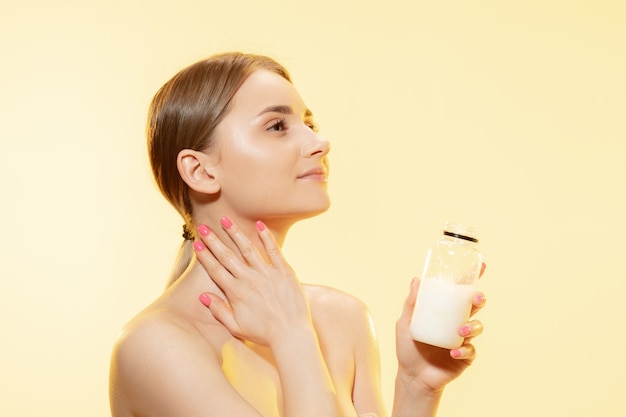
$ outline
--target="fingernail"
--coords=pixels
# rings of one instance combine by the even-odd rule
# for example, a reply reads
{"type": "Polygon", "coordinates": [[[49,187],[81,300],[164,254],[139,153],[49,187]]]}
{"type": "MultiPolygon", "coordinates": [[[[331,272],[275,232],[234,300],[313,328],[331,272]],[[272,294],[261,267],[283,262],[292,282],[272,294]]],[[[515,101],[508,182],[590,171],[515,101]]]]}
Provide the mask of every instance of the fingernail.
{"type": "Polygon", "coordinates": [[[207,236],[210,234],[210,229],[205,225],[201,225],[198,227],[198,231],[201,235],[206,237],[207,236]]]}
{"type": "Polygon", "coordinates": [[[459,349],[454,349],[453,351],[452,349],[450,353],[453,358],[457,358],[461,357],[461,350],[459,349]]]}
{"type": "Polygon", "coordinates": [[[202,293],[199,297],[200,302],[207,307],[209,307],[211,303],[211,299],[210,298],[206,293],[202,293]]]}
{"type": "Polygon", "coordinates": [[[222,217],[220,221],[223,227],[227,229],[229,229],[231,228],[233,224],[231,220],[227,217],[222,217]]]}
{"type": "Polygon", "coordinates": [[[265,230],[265,226],[263,222],[260,220],[259,220],[255,223],[258,231],[262,231],[265,230]]]}
{"type": "Polygon", "coordinates": [[[469,325],[465,325],[460,328],[459,333],[460,335],[465,337],[469,335],[471,333],[471,329],[469,325]]]}
{"type": "Polygon", "coordinates": [[[482,294],[476,294],[474,297],[475,303],[476,305],[480,305],[484,303],[485,299],[484,295],[482,294]]]}
{"type": "Polygon", "coordinates": [[[199,252],[205,249],[205,245],[200,241],[195,241],[193,245],[195,250],[198,252],[199,252]]]}

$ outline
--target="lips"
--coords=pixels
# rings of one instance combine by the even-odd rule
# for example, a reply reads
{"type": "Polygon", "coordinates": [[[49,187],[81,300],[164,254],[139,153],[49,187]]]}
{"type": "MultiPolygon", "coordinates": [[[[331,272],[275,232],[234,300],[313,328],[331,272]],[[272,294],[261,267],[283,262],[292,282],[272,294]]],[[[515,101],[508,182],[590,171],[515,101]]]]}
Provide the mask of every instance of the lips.
{"type": "Polygon", "coordinates": [[[305,172],[297,177],[299,179],[307,179],[319,181],[326,181],[327,179],[327,171],[325,168],[321,167],[316,167],[305,172]]]}

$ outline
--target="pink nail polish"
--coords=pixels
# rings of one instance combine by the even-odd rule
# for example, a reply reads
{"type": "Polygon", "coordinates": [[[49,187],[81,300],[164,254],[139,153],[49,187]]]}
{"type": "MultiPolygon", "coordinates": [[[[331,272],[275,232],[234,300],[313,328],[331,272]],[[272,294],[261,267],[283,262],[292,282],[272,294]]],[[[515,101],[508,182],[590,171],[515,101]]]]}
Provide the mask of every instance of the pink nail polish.
{"type": "Polygon", "coordinates": [[[209,307],[211,303],[211,299],[210,298],[206,293],[202,293],[199,297],[200,302],[207,307],[209,307]]]}
{"type": "Polygon", "coordinates": [[[451,352],[450,353],[453,358],[459,358],[461,355],[461,351],[458,349],[454,349],[456,350],[451,350],[451,352]]]}
{"type": "Polygon", "coordinates": [[[459,331],[460,335],[465,337],[469,335],[471,331],[470,327],[469,325],[465,325],[461,327],[459,331]]]}
{"type": "Polygon", "coordinates": [[[481,305],[484,301],[484,296],[481,294],[477,294],[474,296],[475,304],[477,305],[481,305]]]}
{"type": "Polygon", "coordinates": [[[200,241],[195,241],[193,245],[195,250],[198,252],[199,252],[205,249],[205,245],[200,241]]]}
{"type": "Polygon", "coordinates": [[[201,225],[198,227],[198,231],[201,235],[206,237],[207,236],[210,234],[210,229],[205,225],[201,225]]]}
{"type": "Polygon", "coordinates": [[[263,231],[265,230],[265,226],[263,222],[260,220],[258,220],[255,224],[258,231],[263,231]]]}
{"type": "Polygon", "coordinates": [[[233,224],[231,220],[227,217],[222,217],[220,221],[223,227],[227,229],[229,229],[231,228],[233,224]]]}

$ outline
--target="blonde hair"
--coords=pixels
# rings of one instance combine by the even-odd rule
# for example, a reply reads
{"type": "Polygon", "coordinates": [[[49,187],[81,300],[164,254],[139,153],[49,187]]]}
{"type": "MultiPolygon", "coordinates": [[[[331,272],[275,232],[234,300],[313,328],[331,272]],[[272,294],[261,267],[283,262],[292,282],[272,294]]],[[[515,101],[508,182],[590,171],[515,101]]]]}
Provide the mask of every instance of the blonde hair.
{"type": "MultiPolygon", "coordinates": [[[[205,151],[213,146],[213,132],[230,109],[232,99],[245,80],[256,70],[263,69],[274,72],[291,82],[290,76],[286,69],[274,60],[266,56],[236,52],[215,55],[183,69],[161,87],[152,100],[149,110],[147,129],[148,152],[153,175],[160,190],[165,197],[182,216],[186,230],[191,234],[191,238],[195,237],[195,227],[193,223],[193,211],[188,187],[179,174],[177,166],[177,156],[182,149],[205,151]]],[[[182,244],[168,283],[168,286],[177,279],[188,266],[194,254],[191,240],[185,239],[182,244]]]]}

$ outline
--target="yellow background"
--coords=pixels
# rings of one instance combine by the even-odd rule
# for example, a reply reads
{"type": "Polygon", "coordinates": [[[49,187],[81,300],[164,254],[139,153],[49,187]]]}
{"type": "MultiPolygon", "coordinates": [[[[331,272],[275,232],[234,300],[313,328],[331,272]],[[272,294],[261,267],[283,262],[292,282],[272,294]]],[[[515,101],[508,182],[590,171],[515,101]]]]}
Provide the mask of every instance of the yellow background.
{"type": "Polygon", "coordinates": [[[488,268],[481,284],[490,301],[480,316],[487,330],[476,342],[479,357],[465,375],[447,388],[440,416],[621,416],[625,415],[626,285],[626,1],[378,1],[368,0],[278,1],[69,1],[1,0],[0,5],[0,174],[1,196],[0,416],[108,416],[107,379],[109,352],[120,326],[161,292],[179,244],[182,223],[154,187],[147,164],[144,133],[147,105],[155,91],[180,68],[217,51],[236,50],[269,54],[288,66],[300,91],[331,144],[331,211],[295,227],[284,250],[303,281],[327,284],[355,294],[371,306],[381,341],[384,393],[390,409],[395,368],[393,326],[412,277],[420,274],[426,251],[448,219],[477,226],[488,268]]]}

